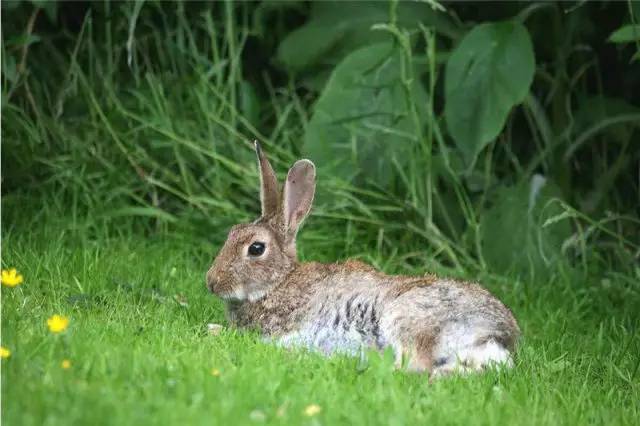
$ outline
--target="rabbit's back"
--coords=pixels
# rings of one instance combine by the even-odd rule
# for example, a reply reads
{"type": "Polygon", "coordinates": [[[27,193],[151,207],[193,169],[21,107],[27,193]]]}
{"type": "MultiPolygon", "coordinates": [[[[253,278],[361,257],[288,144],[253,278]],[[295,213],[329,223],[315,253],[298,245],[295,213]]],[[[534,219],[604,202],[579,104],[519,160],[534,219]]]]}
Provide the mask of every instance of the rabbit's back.
{"type": "Polygon", "coordinates": [[[469,351],[472,357],[508,358],[519,332],[517,325],[510,311],[486,290],[476,284],[443,279],[432,276],[419,277],[389,276],[359,262],[350,261],[342,264],[321,265],[315,264],[309,268],[313,273],[302,273],[296,279],[307,278],[311,280],[304,287],[309,294],[304,303],[306,313],[297,316],[297,325],[279,336],[280,343],[287,346],[302,346],[328,353],[341,353],[356,354],[363,348],[382,349],[391,346],[398,358],[415,356],[416,352],[428,352],[423,363],[430,369],[434,363],[443,365],[454,360],[464,351],[469,351]]]}
{"type": "Polygon", "coordinates": [[[389,301],[383,326],[392,333],[402,336],[403,330],[412,329],[427,324],[443,338],[465,340],[467,332],[480,339],[485,338],[493,338],[511,350],[519,333],[515,319],[508,308],[486,290],[475,283],[468,283],[445,279],[436,279],[427,285],[418,285],[389,301]]]}

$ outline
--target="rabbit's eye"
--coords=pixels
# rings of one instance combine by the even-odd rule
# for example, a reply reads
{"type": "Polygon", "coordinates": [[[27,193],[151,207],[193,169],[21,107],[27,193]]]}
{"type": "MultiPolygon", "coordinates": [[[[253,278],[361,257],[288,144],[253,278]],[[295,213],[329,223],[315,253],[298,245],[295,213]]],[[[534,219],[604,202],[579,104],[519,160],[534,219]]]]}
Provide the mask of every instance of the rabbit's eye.
{"type": "Polygon", "coordinates": [[[248,251],[249,255],[254,256],[260,256],[264,253],[265,249],[265,244],[261,242],[254,242],[249,246],[248,251]]]}

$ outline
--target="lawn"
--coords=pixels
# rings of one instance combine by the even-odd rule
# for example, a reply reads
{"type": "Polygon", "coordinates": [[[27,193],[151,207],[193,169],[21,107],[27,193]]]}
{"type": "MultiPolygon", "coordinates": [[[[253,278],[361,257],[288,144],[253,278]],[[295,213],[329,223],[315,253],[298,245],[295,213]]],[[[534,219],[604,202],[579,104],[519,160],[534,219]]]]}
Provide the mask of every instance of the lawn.
{"type": "MultiPolygon", "coordinates": [[[[18,220],[17,225],[3,229],[2,268],[15,267],[24,275],[24,283],[14,288],[2,287],[2,345],[11,350],[11,357],[2,360],[2,421],[8,425],[95,424],[322,424],[636,424],[640,415],[640,385],[638,379],[638,297],[623,276],[620,282],[581,282],[570,272],[560,273],[549,282],[526,282],[488,275],[480,279],[512,308],[523,330],[514,370],[431,382],[426,377],[394,370],[390,357],[371,354],[366,362],[344,357],[325,358],[302,351],[287,351],[262,343],[256,334],[226,329],[216,336],[207,333],[207,323],[225,323],[223,303],[205,289],[203,276],[215,251],[183,238],[104,235],[73,223],[73,219],[50,214],[38,221],[18,220]],[[71,319],[67,330],[57,335],[47,329],[47,319],[57,313],[71,319]],[[321,412],[309,417],[304,411],[315,403],[321,412]],[[70,368],[62,368],[63,360],[70,360],[70,368]]],[[[389,266],[389,270],[420,274],[424,270],[389,266]]],[[[350,255],[375,258],[375,251],[350,255]]]]}
{"type": "Polygon", "coordinates": [[[640,418],[640,182],[638,178],[640,127],[640,2],[464,2],[410,1],[334,2],[95,2],[41,2],[2,2],[1,155],[2,270],[16,268],[24,282],[1,288],[1,420],[5,425],[308,424],[318,425],[509,424],[639,424],[640,418]],[[253,140],[259,140],[282,182],[293,161],[308,157],[317,165],[316,199],[297,241],[300,259],[327,262],[356,258],[389,273],[440,275],[481,282],[512,309],[523,331],[513,369],[430,382],[427,376],[394,370],[390,354],[369,353],[365,360],[281,349],[262,342],[257,333],[227,329],[223,303],[205,289],[205,273],[233,224],[254,220],[260,207],[253,140]],[[55,314],[70,320],[57,329],[48,325],[55,314]],[[210,322],[226,326],[217,336],[207,331],[210,322]]]}

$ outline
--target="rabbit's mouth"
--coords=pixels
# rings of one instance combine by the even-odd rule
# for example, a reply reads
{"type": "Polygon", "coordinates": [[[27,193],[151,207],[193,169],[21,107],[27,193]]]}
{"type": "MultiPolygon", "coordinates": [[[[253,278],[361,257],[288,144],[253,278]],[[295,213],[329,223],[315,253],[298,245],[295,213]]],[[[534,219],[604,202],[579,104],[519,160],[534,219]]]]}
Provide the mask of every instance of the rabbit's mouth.
{"type": "Polygon", "coordinates": [[[223,293],[224,294],[218,294],[218,296],[228,303],[242,303],[247,301],[252,303],[258,301],[262,299],[266,296],[266,290],[257,288],[255,289],[251,289],[248,291],[244,288],[237,288],[232,291],[223,293]]]}
{"type": "Polygon", "coordinates": [[[232,303],[239,303],[243,302],[247,300],[247,295],[243,288],[237,288],[232,291],[223,293],[219,293],[218,296],[227,302],[232,303]]]}

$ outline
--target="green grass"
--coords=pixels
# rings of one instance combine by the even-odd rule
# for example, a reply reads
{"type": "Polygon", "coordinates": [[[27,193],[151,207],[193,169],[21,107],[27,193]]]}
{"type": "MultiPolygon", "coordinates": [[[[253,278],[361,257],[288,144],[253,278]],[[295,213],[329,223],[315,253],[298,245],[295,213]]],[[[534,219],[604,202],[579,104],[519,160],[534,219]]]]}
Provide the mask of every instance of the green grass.
{"type": "MultiPolygon", "coordinates": [[[[445,66],[458,40],[427,27],[393,36],[403,47],[401,85],[414,125],[408,157],[379,156],[393,178],[387,186],[376,182],[371,166],[358,167],[341,176],[317,160],[319,181],[313,213],[300,234],[299,251],[304,260],[333,261],[355,256],[389,273],[437,274],[479,280],[513,309],[523,331],[514,370],[428,383],[427,377],[393,370],[390,358],[373,354],[365,364],[346,357],[325,358],[301,351],[286,351],[261,343],[258,334],[227,330],[215,337],[205,332],[207,323],[225,323],[223,304],[205,290],[204,275],[230,225],[256,217],[258,180],[250,140],[259,139],[281,178],[294,160],[308,154],[305,140],[327,77],[343,59],[321,55],[320,63],[299,75],[277,64],[279,45],[310,17],[307,3],[94,2],[87,11],[60,5],[64,18],[49,22],[41,10],[32,29],[27,24],[37,5],[21,1],[2,23],[2,267],[17,267],[26,279],[18,288],[2,287],[2,345],[13,353],[2,361],[2,421],[9,425],[74,424],[466,424],[636,424],[640,416],[640,290],[638,198],[636,106],[629,105],[635,74],[629,48],[613,52],[602,47],[610,32],[628,21],[614,6],[588,2],[568,12],[562,7],[505,3],[490,10],[474,4],[447,4],[461,36],[482,21],[501,20],[527,7],[525,22],[535,44],[537,71],[526,102],[513,110],[500,136],[483,150],[473,170],[466,170],[442,115],[445,66]],[[45,320],[55,313],[72,319],[63,335],[50,335],[45,320]],[[409,89],[415,77],[431,92],[425,116],[415,116],[425,102],[409,89]],[[323,410],[311,419],[302,414],[308,404],[318,404],[323,410]],[[61,369],[63,359],[71,360],[71,369],[61,369]]],[[[356,159],[371,142],[388,142],[385,135],[404,134],[392,125],[374,126],[381,139],[355,137],[370,124],[365,117],[353,124],[350,155],[356,159]]],[[[343,15],[342,4],[332,12],[343,15]]]]}
{"type": "MultiPolygon", "coordinates": [[[[260,342],[258,335],[226,329],[219,337],[206,334],[207,322],[225,323],[222,303],[204,289],[204,275],[215,249],[206,250],[196,243],[168,236],[109,236],[90,233],[63,217],[28,225],[19,223],[3,231],[2,267],[17,267],[26,278],[20,287],[2,290],[2,345],[13,351],[10,358],[2,360],[2,422],[13,425],[78,424],[357,424],[635,424],[640,415],[640,385],[638,381],[638,297],[628,282],[587,282],[571,271],[560,272],[551,282],[525,283],[488,275],[481,277],[485,285],[511,306],[524,331],[514,370],[492,373],[466,378],[454,378],[429,384],[427,377],[393,370],[390,357],[371,355],[365,366],[348,357],[325,358],[301,351],[285,351],[260,342]],[[52,314],[68,315],[72,322],[63,335],[51,335],[45,321],[52,314]],[[304,417],[303,409],[314,402],[323,410],[313,418],[304,417]],[[61,368],[62,359],[71,359],[72,367],[67,370],[61,368]],[[213,367],[222,372],[217,378],[211,374],[213,367]],[[182,306],[175,297],[188,302],[182,306]]],[[[389,265],[388,270],[423,274],[423,269],[389,265]]],[[[353,253],[357,256],[375,260],[376,253],[353,253]]],[[[332,258],[331,252],[306,258],[332,258]]]]}

